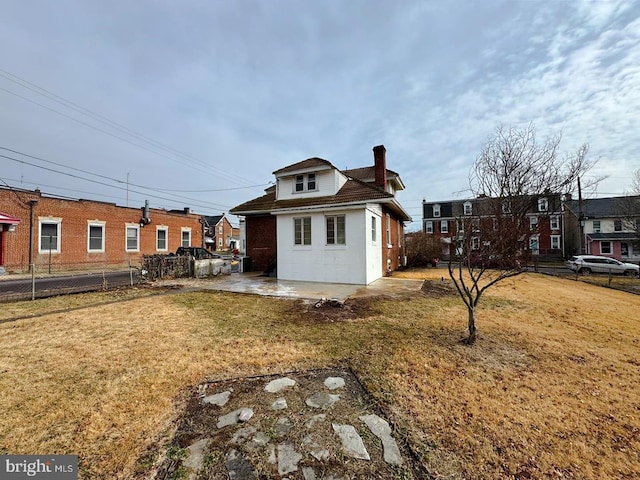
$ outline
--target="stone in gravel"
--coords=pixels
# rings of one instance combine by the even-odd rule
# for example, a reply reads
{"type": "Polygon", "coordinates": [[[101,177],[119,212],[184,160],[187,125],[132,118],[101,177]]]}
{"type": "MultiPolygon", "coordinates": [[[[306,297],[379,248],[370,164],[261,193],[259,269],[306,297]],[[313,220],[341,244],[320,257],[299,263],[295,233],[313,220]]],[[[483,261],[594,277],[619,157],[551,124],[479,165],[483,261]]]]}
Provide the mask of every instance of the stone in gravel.
{"type": "Polygon", "coordinates": [[[313,416],[309,419],[305,425],[306,429],[311,429],[315,427],[316,424],[325,420],[326,418],[326,414],[318,414],[313,416]]]}
{"type": "Polygon", "coordinates": [[[249,452],[265,446],[270,442],[270,438],[265,432],[258,431],[252,439],[251,441],[246,444],[246,448],[249,452]]]}
{"type": "Polygon", "coordinates": [[[281,476],[298,470],[298,462],[302,459],[302,455],[294,449],[293,445],[289,443],[282,444],[279,444],[277,448],[278,466],[278,472],[281,476]]]}
{"type": "Polygon", "coordinates": [[[231,442],[237,444],[242,443],[255,433],[258,432],[256,428],[252,426],[247,426],[236,431],[232,437],[231,442]]]}
{"type": "Polygon", "coordinates": [[[271,406],[272,411],[273,410],[282,410],[287,408],[287,403],[286,398],[282,397],[275,400],[271,406]]]}
{"type": "Polygon", "coordinates": [[[347,454],[354,458],[370,460],[370,457],[361,438],[352,425],[346,425],[332,424],[334,432],[338,435],[342,442],[343,448],[347,454]]]}
{"type": "Polygon", "coordinates": [[[249,408],[242,408],[231,412],[218,418],[217,427],[219,429],[223,428],[223,427],[236,424],[240,421],[246,421],[250,419],[253,414],[253,410],[249,408]],[[241,420],[241,416],[247,419],[247,420],[241,420]]]}
{"type": "Polygon", "coordinates": [[[277,462],[275,447],[275,446],[271,444],[269,445],[268,446],[268,459],[267,461],[272,464],[276,464],[277,462]]]}
{"type": "Polygon", "coordinates": [[[228,401],[231,395],[231,391],[227,391],[204,397],[202,401],[206,404],[210,404],[218,406],[224,406],[228,401]]]}
{"type": "Polygon", "coordinates": [[[307,435],[303,440],[303,444],[309,447],[311,455],[319,461],[327,461],[329,458],[329,450],[325,449],[315,441],[312,435],[307,435]]]}
{"type": "Polygon", "coordinates": [[[304,480],[316,480],[317,478],[316,474],[313,468],[309,467],[303,467],[302,470],[304,480]]]}
{"type": "Polygon", "coordinates": [[[324,385],[331,390],[333,390],[344,387],[345,385],[345,380],[341,377],[327,377],[324,382],[324,385]]]}
{"type": "Polygon", "coordinates": [[[283,377],[270,381],[265,387],[265,391],[271,393],[275,393],[279,392],[285,388],[294,386],[297,382],[287,377],[283,377]]]}
{"type": "Polygon", "coordinates": [[[331,406],[340,399],[339,395],[328,394],[323,392],[319,392],[314,394],[305,401],[307,405],[313,408],[319,408],[323,409],[331,406]]]}
{"type": "Polygon", "coordinates": [[[256,473],[250,462],[239,452],[232,449],[225,455],[225,466],[230,480],[253,480],[257,479],[256,473]]]}
{"type": "Polygon", "coordinates": [[[287,417],[281,417],[277,420],[275,428],[277,436],[280,437],[287,435],[291,431],[293,427],[291,420],[287,417]]]}
{"type": "Polygon", "coordinates": [[[403,461],[397,444],[391,435],[391,429],[389,425],[385,420],[374,414],[359,417],[369,428],[373,434],[377,436],[382,441],[384,454],[384,461],[390,464],[398,466],[402,465],[403,461]]]}
{"type": "Polygon", "coordinates": [[[188,452],[188,457],[184,460],[182,464],[193,471],[190,474],[190,478],[196,478],[197,472],[202,468],[204,457],[204,452],[208,445],[211,439],[206,438],[197,441],[192,444],[187,448],[188,452]]]}

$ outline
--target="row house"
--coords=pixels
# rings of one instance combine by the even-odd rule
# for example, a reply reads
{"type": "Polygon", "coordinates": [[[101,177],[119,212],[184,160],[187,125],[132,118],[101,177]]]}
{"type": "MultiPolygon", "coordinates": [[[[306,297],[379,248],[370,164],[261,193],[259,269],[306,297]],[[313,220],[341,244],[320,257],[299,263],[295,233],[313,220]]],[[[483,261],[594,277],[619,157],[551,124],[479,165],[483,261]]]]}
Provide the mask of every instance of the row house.
{"type": "Polygon", "coordinates": [[[628,196],[624,197],[614,197],[586,199],[581,202],[577,200],[569,200],[565,202],[565,216],[567,228],[567,255],[576,255],[582,253],[607,256],[626,262],[631,261],[635,262],[640,261],[640,196],[628,196]]]}
{"type": "Polygon", "coordinates": [[[0,268],[9,271],[28,271],[31,265],[36,266],[52,265],[58,269],[91,268],[139,264],[144,254],[165,254],[173,252],[180,246],[202,246],[202,228],[200,215],[190,213],[189,209],[167,211],[148,207],[134,208],[122,207],[111,203],[80,199],[74,199],[44,194],[39,190],[26,190],[1,187],[0,192],[0,268]]]}
{"type": "MultiPolygon", "coordinates": [[[[478,198],[432,202],[422,201],[423,214],[422,225],[423,232],[441,240],[443,258],[448,259],[455,251],[456,239],[462,236],[466,228],[471,228],[472,232],[470,237],[472,250],[480,250],[483,241],[487,241],[487,237],[491,236],[488,232],[497,231],[500,218],[508,218],[512,207],[508,201],[502,202],[500,214],[492,213],[492,199],[485,197],[478,198]]],[[[563,255],[563,237],[561,200],[559,195],[550,195],[540,198],[525,210],[530,234],[524,246],[534,256],[541,259],[560,259],[563,255]]]]}
{"type": "Polygon", "coordinates": [[[223,214],[214,216],[202,216],[203,221],[205,245],[209,250],[234,250],[238,247],[240,231],[236,226],[234,228],[224,213],[223,214]]]}

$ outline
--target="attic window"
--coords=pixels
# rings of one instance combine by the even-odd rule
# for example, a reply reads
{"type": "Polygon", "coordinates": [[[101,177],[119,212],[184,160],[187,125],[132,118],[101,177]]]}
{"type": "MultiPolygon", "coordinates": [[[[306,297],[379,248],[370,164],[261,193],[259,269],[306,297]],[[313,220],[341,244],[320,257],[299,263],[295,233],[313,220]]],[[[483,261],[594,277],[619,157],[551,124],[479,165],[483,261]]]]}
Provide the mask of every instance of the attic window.
{"type": "Polygon", "coordinates": [[[316,173],[310,173],[305,175],[297,175],[295,178],[295,192],[299,192],[310,191],[316,190],[316,173]]]}
{"type": "Polygon", "coordinates": [[[465,202],[464,205],[464,214],[467,215],[471,215],[472,213],[472,206],[471,202],[465,202]]]}
{"type": "Polygon", "coordinates": [[[436,217],[440,217],[441,215],[440,206],[439,204],[435,204],[434,206],[433,204],[433,216],[436,217]]]}

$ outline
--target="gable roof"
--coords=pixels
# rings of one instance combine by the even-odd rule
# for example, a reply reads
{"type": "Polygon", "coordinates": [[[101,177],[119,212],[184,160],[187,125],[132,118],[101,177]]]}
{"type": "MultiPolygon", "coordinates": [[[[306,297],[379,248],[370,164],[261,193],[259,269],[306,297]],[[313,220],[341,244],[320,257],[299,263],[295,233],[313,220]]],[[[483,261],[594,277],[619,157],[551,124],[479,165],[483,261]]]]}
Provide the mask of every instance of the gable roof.
{"type": "Polygon", "coordinates": [[[284,167],[273,172],[274,175],[279,175],[296,171],[316,168],[321,167],[324,169],[332,169],[336,168],[328,161],[317,157],[313,157],[308,159],[307,159],[288,166],[284,167]]]}
{"type": "MultiPolygon", "coordinates": [[[[620,217],[628,215],[623,204],[625,199],[634,198],[638,201],[640,201],[640,196],[632,196],[630,197],[613,197],[589,199],[583,200],[583,213],[585,217],[592,218],[620,217]]],[[[565,202],[566,205],[576,217],[580,214],[579,200],[570,200],[565,202]]]]}
{"type": "Polygon", "coordinates": [[[208,226],[214,226],[225,216],[223,215],[216,215],[214,216],[203,216],[204,219],[208,226]]]}

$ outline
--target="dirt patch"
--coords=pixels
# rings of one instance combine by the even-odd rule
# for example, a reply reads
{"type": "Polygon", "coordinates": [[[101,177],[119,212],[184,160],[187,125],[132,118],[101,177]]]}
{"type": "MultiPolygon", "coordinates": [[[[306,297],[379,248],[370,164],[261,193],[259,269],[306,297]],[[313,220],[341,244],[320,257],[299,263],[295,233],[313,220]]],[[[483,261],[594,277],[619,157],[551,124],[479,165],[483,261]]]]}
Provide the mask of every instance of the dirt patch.
{"type": "Polygon", "coordinates": [[[440,280],[424,280],[421,290],[426,296],[433,298],[438,298],[457,295],[457,291],[450,281],[442,279],[440,280]]]}
{"type": "Polygon", "coordinates": [[[375,304],[379,299],[375,297],[363,297],[359,298],[350,298],[343,302],[328,300],[321,300],[312,302],[303,300],[296,300],[291,302],[287,310],[287,314],[292,320],[310,322],[325,323],[329,323],[366,318],[378,314],[375,304]]]}
{"type": "Polygon", "coordinates": [[[399,479],[428,478],[428,474],[422,471],[396,432],[392,432],[401,453],[402,465],[392,465],[385,462],[382,442],[369,429],[360,417],[371,414],[383,416],[351,370],[335,368],[292,373],[284,375],[236,379],[202,384],[193,389],[173,439],[166,449],[165,457],[156,474],[155,479],[186,478],[194,472],[184,466],[190,464],[189,447],[199,442],[206,445],[201,455],[201,463],[194,478],[201,479],[300,479],[304,478],[365,479],[399,479]],[[353,426],[362,439],[370,460],[355,458],[347,453],[334,429],[333,424],[353,426]],[[300,456],[293,471],[286,473],[279,472],[281,450],[286,443],[300,456]],[[254,413],[248,421],[219,427],[220,417],[241,409],[251,409],[254,413]],[[310,407],[307,400],[318,394],[335,395],[337,399],[332,405],[321,408],[310,407]],[[265,387],[270,381],[287,377],[296,383],[276,393],[265,392],[265,387]],[[228,402],[222,406],[206,403],[204,398],[230,391],[228,402]],[[244,474],[229,472],[232,457],[244,459],[244,474]],[[324,383],[327,378],[339,378],[344,380],[344,386],[331,390],[324,383]],[[286,401],[286,407],[275,410],[274,403],[278,399],[286,401]]]}

